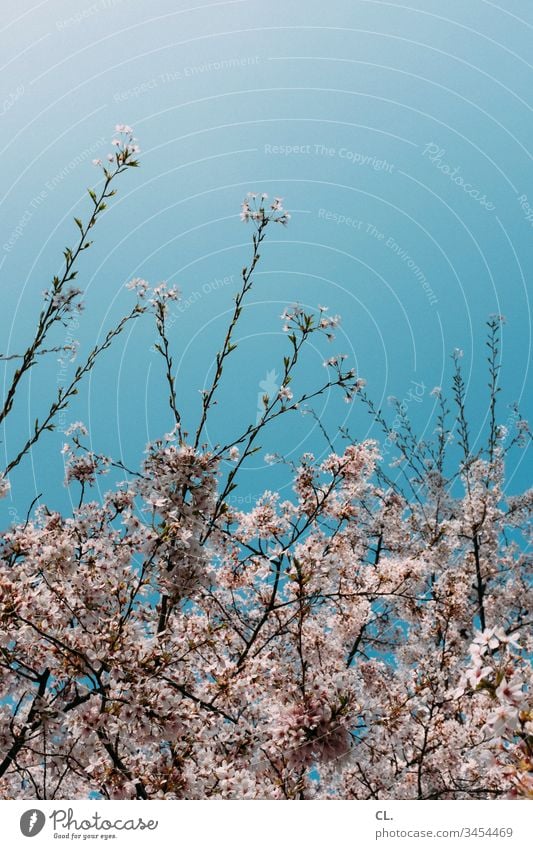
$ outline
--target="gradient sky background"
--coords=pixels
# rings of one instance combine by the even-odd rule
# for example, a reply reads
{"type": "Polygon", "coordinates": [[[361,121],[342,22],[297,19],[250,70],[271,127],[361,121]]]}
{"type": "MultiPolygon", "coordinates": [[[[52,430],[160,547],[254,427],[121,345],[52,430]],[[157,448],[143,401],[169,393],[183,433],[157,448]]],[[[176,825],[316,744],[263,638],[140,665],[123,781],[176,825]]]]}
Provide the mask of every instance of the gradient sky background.
{"type": "MultiPolygon", "coordinates": [[[[90,160],[107,153],[115,122],[132,123],[142,149],[142,168],[121,178],[118,195],[94,232],[95,246],[81,258],[79,281],[86,291],[86,309],[74,334],[81,340],[80,358],[132,304],[124,284],[135,275],[179,285],[183,304],[173,311],[172,331],[179,403],[191,430],[198,418],[199,390],[208,378],[249,251],[250,229],[239,222],[239,206],[248,189],[282,196],[293,217],[289,228],[272,231],[238,335],[238,343],[207,436],[224,442],[255,417],[263,380],[279,369],[285,346],[279,315],[287,303],[324,304],[344,318],[336,343],[308,351],[297,390],[324,380],[323,358],[340,350],[350,354],[378,405],[392,395],[402,399],[416,386],[421,400],[408,403],[419,431],[432,431],[432,387],[448,382],[453,347],[463,348],[474,435],[482,428],[487,408],[484,324],[490,313],[504,313],[502,420],[511,415],[504,405],[517,399],[527,416],[531,329],[528,293],[532,262],[533,221],[528,221],[524,195],[533,208],[531,47],[533,10],[527,0],[412,1],[334,0],[328,3],[233,0],[222,2],[106,0],[53,0],[37,3],[2,0],[1,57],[0,352],[22,351],[38,314],[40,294],[60,267],[61,250],[76,239],[72,216],[86,217],[90,204],[84,191],[100,179],[90,160]],[[447,165],[480,193],[472,198],[437,165],[447,165]],[[413,265],[424,274],[432,295],[422,287],[413,265]],[[442,151],[432,162],[427,148],[442,151]]],[[[150,350],[154,335],[148,319],[139,321],[98,364],[67,418],[87,423],[93,448],[137,467],[146,443],[170,428],[159,357],[150,350]]],[[[37,492],[53,507],[68,506],[70,496],[63,486],[62,433],[47,435],[12,478],[12,495],[0,504],[1,521],[20,518],[37,492]]],[[[57,385],[60,365],[53,359],[35,369],[1,438],[3,456],[11,459],[57,385]]],[[[305,450],[326,450],[312,417],[296,414],[281,421],[262,442],[264,452],[279,450],[295,458],[305,450]]],[[[348,407],[336,392],[314,406],[331,434],[343,422],[360,438],[370,433],[370,418],[361,406],[348,407]]],[[[246,503],[267,487],[287,486],[286,475],[257,459],[242,476],[239,496],[246,503]]],[[[519,450],[509,468],[509,487],[513,492],[530,483],[526,460],[519,450]]]]}

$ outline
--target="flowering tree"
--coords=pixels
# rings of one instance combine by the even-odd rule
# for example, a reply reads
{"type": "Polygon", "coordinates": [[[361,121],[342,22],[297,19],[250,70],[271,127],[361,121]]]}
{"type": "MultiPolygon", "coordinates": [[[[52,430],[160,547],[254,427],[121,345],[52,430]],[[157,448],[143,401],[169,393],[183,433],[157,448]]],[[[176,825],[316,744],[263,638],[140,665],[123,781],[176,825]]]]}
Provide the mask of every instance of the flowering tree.
{"type": "MultiPolygon", "coordinates": [[[[507,434],[497,423],[499,316],[489,320],[489,429],[486,449],[471,449],[460,357],[456,351],[451,412],[443,391],[435,389],[439,409],[433,441],[419,442],[400,405],[394,433],[342,355],[326,359],[326,379],[295,398],[290,384],[310,336],[333,336],[338,320],[321,307],[313,315],[294,305],[282,315],[288,343],[276,397],[263,397],[264,412],[226,444],[207,448],[204,430],[234,345],[234,335],[268,229],[289,220],[280,199],[248,196],[241,216],[252,228],[251,253],[210,385],[204,392],[197,429],[187,432],[179,407],[166,322],[168,302],[179,297],[177,290],[136,279],[129,284],[138,299],[133,309],[77,369],[72,386],[64,388],[0,478],[3,495],[8,491],[8,476],[67,404],[77,385],[128,320],[151,313],[168,387],[171,432],[148,446],[142,466],[100,501],[88,500],[88,489],[115,461],[87,449],[83,424],[72,425],[64,449],[67,484],[79,488],[79,504],[68,517],[40,506],[3,534],[0,550],[0,792],[2,798],[84,798],[95,793],[104,798],[225,799],[461,799],[533,796],[533,715],[531,701],[531,588],[525,539],[532,495],[504,495],[504,460],[510,448],[529,439],[528,425],[516,415],[516,434],[507,434]],[[297,465],[285,463],[293,479],[293,497],[283,501],[277,492],[266,491],[249,512],[236,510],[229,497],[247,460],[258,448],[258,437],[273,420],[293,413],[332,387],[364,403],[397,451],[398,473],[383,468],[377,441],[356,442],[345,430],[322,462],[307,452],[297,465]],[[454,433],[462,456],[458,460],[451,444],[454,433]]],[[[115,151],[103,169],[104,185],[87,226],[79,222],[79,248],[65,250],[65,273],[46,294],[34,341],[18,360],[0,422],[11,412],[19,382],[47,351],[48,332],[78,301],[81,291],[70,286],[75,262],[111,191],[110,183],[137,160],[131,128],[119,125],[115,151]]]]}

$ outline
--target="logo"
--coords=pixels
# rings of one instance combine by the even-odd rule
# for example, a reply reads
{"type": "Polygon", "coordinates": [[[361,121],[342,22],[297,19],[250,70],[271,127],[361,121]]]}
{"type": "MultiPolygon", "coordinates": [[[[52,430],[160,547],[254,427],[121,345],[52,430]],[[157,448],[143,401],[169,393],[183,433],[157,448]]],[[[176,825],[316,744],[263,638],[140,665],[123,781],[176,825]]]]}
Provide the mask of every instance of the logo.
{"type": "Polygon", "coordinates": [[[40,833],[44,826],[46,821],[45,813],[37,809],[32,809],[23,813],[20,819],[20,829],[23,835],[27,837],[33,837],[40,833]]]}
{"type": "Polygon", "coordinates": [[[270,402],[275,399],[279,391],[279,386],[277,382],[278,376],[275,369],[266,372],[265,378],[259,382],[259,386],[260,390],[257,397],[257,402],[256,425],[260,423],[270,402]]]}

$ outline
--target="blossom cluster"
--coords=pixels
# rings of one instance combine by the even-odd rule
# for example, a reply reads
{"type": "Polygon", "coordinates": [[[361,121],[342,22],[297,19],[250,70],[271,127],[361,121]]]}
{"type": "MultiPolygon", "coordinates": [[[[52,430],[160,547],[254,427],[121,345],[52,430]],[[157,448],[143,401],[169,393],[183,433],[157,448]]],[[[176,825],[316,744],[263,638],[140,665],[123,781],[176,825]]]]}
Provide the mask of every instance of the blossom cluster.
{"type": "Polygon", "coordinates": [[[283,208],[283,198],[277,197],[269,204],[267,193],[259,193],[249,192],[247,196],[242,203],[240,218],[244,223],[253,222],[257,225],[264,225],[270,221],[286,225],[292,216],[283,208]]]}
{"type": "MultiPolygon", "coordinates": [[[[108,153],[106,157],[107,162],[115,165],[120,168],[127,165],[134,166],[138,164],[135,158],[140,152],[140,148],[135,137],[133,128],[126,124],[116,124],[115,129],[115,135],[112,141],[113,151],[108,153]]],[[[102,159],[97,158],[92,161],[94,166],[104,167],[102,159]]]]}
{"type": "MultiPolygon", "coordinates": [[[[292,379],[303,346],[314,332],[331,339],[341,319],[322,306],[313,314],[294,304],[282,316],[288,346],[277,396],[264,398],[264,415],[224,446],[204,444],[204,427],[228,358],[237,347],[232,334],[242,312],[268,224],[288,222],[281,199],[250,194],[243,204],[242,219],[254,223],[252,259],[242,272],[242,284],[209,388],[202,389],[202,415],[194,437],[184,428],[176,394],[167,318],[169,303],[180,297],[177,288],[135,278],[127,285],[139,299],[132,313],[152,312],[159,338],[155,347],[164,359],[172,424],[169,433],[149,443],[138,472],[84,445],[88,430],[79,420],[66,430],[64,482],[80,496],[69,516],[43,504],[4,531],[0,546],[0,799],[425,799],[533,798],[532,610],[533,595],[526,540],[533,504],[533,493],[505,494],[505,446],[494,417],[486,453],[470,452],[459,351],[454,354],[456,422],[463,458],[447,473],[445,459],[450,436],[441,389],[434,392],[441,409],[433,443],[417,441],[403,415],[392,430],[363,392],[364,383],[339,353],[326,358],[327,382],[296,396],[292,379]],[[258,450],[256,439],[272,419],[287,415],[336,385],[350,401],[357,392],[400,453],[404,489],[382,469],[382,447],[376,439],[354,440],[345,429],[333,440],[321,426],[330,450],[323,457],[309,451],[290,463],[292,490],[285,495],[267,488],[247,510],[231,499],[242,464],[258,450]],[[96,499],[91,487],[114,466],[129,476],[96,499]]],[[[113,160],[119,172],[138,151],[130,127],[118,124],[113,160]]],[[[66,311],[77,294],[62,287],[70,278],[74,252],[66,250],[66,276],[53,282],[54,310],[66,311]]],[[[491,322],[489,366],[496,387],[497,323],[491,322]]],[[[9,492],[9,479],[0,475],[0,498],[9,492]]],[[[518,418],[519,439],[529,431],[518,418]]],[[[91,193],[96,211],[106,204],[91,193]]],[[[285,461],[276,453],[268,462],[285,461]]]]}
{"type": "MultiPolygon", "coordinates": [[[[295,471],[293,499],[267,490],[251,510],[239,511],[220,500],[222,470],[219,457],[183,443],[172,433],[149,445],[139,476],[107,493],[102,502],[81,503],[70,519],[41,507],[29,522],[11,527],[0,547],[0,636],[3,670],[0,745],[0,794],[5,798],[32,796],[82,798],[95,793],[107,798],[490,798],[504,795],[531,796],[531,639],[523,616],[532,596],[524,557],[502,532],[510,520],[509,508],[493,489],[501,484],[501,465],[491,470],[492,486],[476,489],[489,470],[477,468],[462,496],[440,498],[438,513],[428,519],[434,492],[418,510],[374,479],[380,445],[369,440],[319,461],[307,453],[295,471]],[[466,533],[482,509],[485,525],[480,564],[484,582],[483,610],[489,625],[476,631],[479,610],[474,555],[466,533]]],[[[97,457],[68,450],[69,481],[90,484],[98,470],[97,457]]],[[[79,448],[86,429],[77,422],[70,433],[79,448]]]]}

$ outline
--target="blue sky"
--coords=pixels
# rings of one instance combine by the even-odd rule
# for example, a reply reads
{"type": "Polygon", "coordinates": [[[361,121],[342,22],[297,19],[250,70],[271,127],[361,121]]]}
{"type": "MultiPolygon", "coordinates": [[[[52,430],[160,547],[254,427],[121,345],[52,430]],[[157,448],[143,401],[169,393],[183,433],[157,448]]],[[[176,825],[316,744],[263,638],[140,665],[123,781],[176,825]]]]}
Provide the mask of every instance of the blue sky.
{"type": "MultiPolygon", "coordinates": [[[[413,386],[425,387],[409,410],[421,431],[432,428],[432,386],[446,383],[453,347],[464,348],[469,407],[477,434],[486,415],[485,321],[490,313],[504,313],[502,419],[509,417],[504,405],[517,399],[528,414],[530,343],[529,283],[533,256],[532,113],[532,66],[529,61],[533,18],[529,2],[426,2],[410,6],[394,1],[341,0],[328,4],[248,0],[221,2],[99,0],[4,3],[2,29],[1,138],[0,267],[1,277],[0,352],[15,352],[24,345],[38,311],[38,297],[59,266],[63,247],[75,239],[71,216],[87,214],[86,187],[99,180],[90,160],[107,152],[114,123],[132,123],[142,148],[142,168],[126,175],[80,266],[80,282],[88,294],[76,333],[86,351],[132,304],[124,285],[133,276],[179,285],[184,299],[173,315],[172,333],[178,393],[186,421],[194,428],[201,386],[207,380],[249,249],[250,231],[238,219],[240,201],[249,189],[283,196],[292,216],[289,228],[272,231],[238,335],[238,344],[207,436],[222,441],[255,417],[262,382],[280,369],[284,343],[279,316],[286,303],[324,304],[344,318],[337,342],[309,352],[302,367],[301,388],[323,380],[323,357],[339,350],[351,355],[377,403],[408,396],[413,386]]],[[[146,442],[169,429],[165,391],[148,321],[141,321],[107,354],[83,388],[69,418],[85,420],[95,449],[137,465],[146,442]]],[[[47,436],[14,476],[12,498],[0,505],[3,517],[21,515],[36,492],[58,507],[69,503],[62,484],[61,433],[47,436]]],[[[11,457],[58,382],[58,364],[52,360],[34,372],[3,435],[2,451],[11,457]]],[[[264,451],[280,450],[292,456],[325,447],[312,418],[297,415],[280,423],[263,441],[264,451]]],[[[332,434],[341,422],[362,438],[369,432],[370,419],[361,407],[348,408],[335,392],[314,407],[332,434]]],[[[259,459],[243,476],[240,491],[244,500],[283,482],[279,469],[265,468],[259,459]]],[[[509,470],[513,491],[529,483],[525,460],[518,452],[509,470]]]]}

